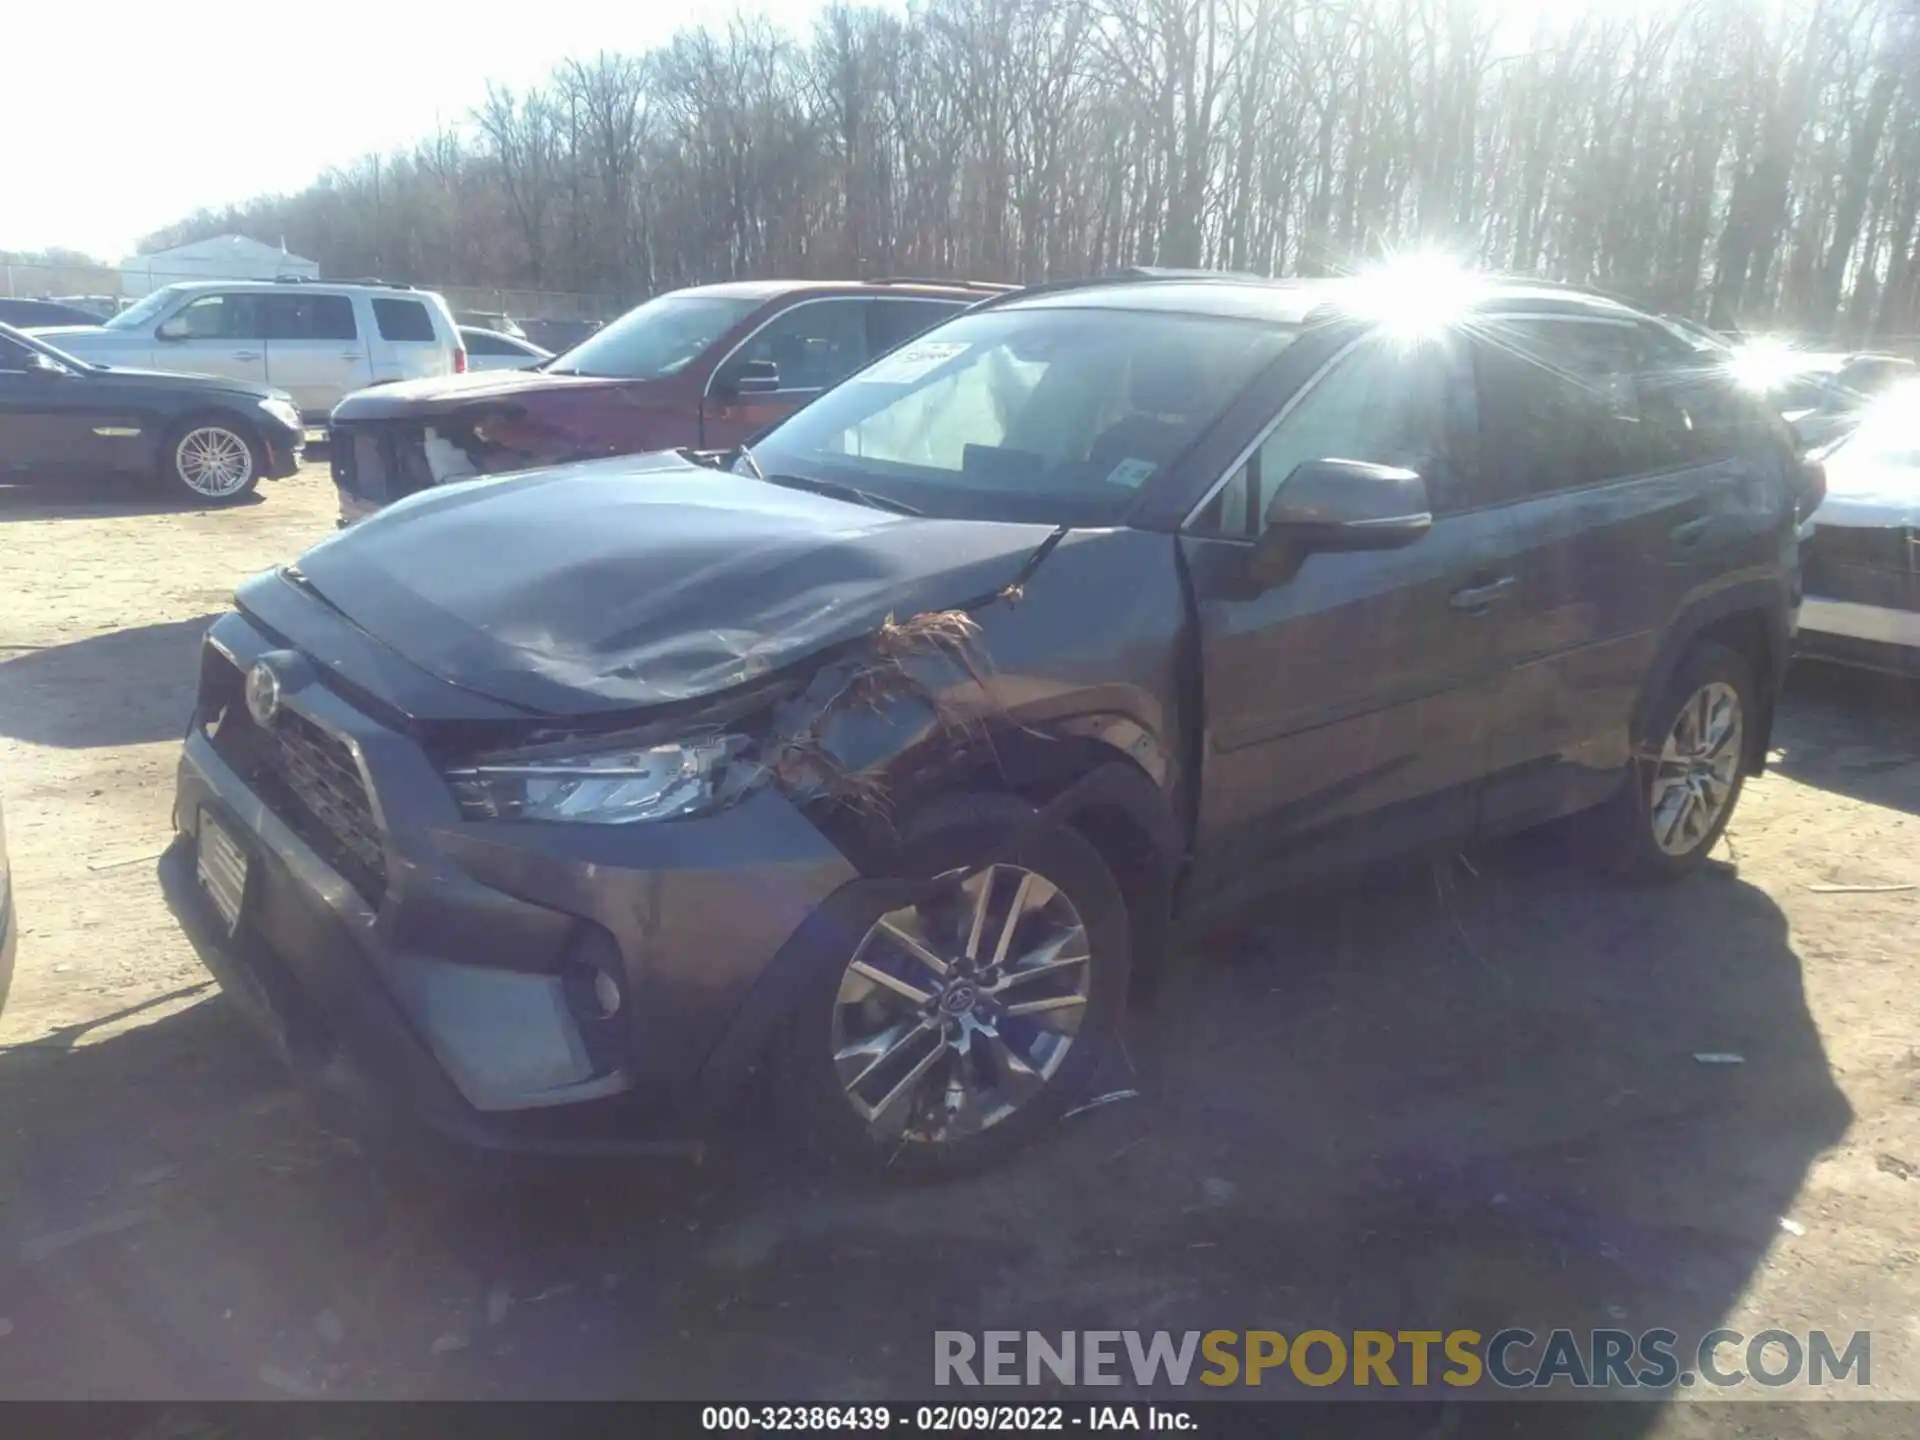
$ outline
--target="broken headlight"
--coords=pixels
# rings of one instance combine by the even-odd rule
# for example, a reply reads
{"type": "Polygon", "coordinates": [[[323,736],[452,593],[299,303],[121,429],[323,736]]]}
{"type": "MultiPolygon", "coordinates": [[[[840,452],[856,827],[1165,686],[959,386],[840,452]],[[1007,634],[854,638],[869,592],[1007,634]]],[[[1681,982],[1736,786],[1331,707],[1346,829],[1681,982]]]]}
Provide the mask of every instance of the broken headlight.
{"type": "Polygon", "coordinates": [[[466,819],[623,824],[682,818],[704,813],[724,802],[729,766],[746,743],[736,735],[718,735],[675,743],[628,743],[585,750],[497,757],[445,772],[445,778],[466,819]]]}

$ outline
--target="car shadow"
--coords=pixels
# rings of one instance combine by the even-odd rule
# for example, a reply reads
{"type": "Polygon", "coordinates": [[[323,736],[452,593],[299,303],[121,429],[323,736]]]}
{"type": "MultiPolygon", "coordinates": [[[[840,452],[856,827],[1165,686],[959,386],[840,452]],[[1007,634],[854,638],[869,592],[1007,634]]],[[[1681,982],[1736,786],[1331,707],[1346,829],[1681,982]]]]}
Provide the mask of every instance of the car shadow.
{"type": "Polygon", "coordinates": [[[1778,756],[1772,763],[1779,772],[1795,781],[1863,801],[1920,815],[1920,683],[1899,677],[1837,666],[1802,662],[1791,668],[1773,736],[1778,756]]]}
{"type": "Polygon", "coordinates": [[[259,487],[240,499],[213,506],[184,495],[179,497],[155,487],[152,481],[140,476],[112,476],[40,477],[0,480],[0,523],[168,514],[208,510],[245,509],[262,503],[265,497],[259,487]]]}
{"type": "Polygon", "coordinates": [[[0,736],[60,749],[114,747],[180,738],[185,732],[197,682],[199,641],[217,616],[208,614],[196,618],[130,627],[62,644],[26,649],[0,649],[0,736]]]}
{"type": "MultiPolygon", "coordinates": [[[[1851,1118],[1814,1030],[1783,915],[1761,891],[1724,873],[1657,890],[1624,890],[1522,844],[1431,870],[1409,870],[1295,896],[1181,951],[1151,1007],[1134,1014],[1098,1091],[1109,1098],[989,1173],[938,1187],[823,1175],[788,1158],[762,1108],[750,1106],[705,1165],[543,1162],[512,1167],[490,1184],[411,1177],[322,1128],[220,998],[89,1043],[1,1051],[0,1277],[17,1328],[0,1353],[0,1394],[35,1396],[683,1397],[852,1401],[931,1396],[935,1329],[1330,1329],[1671,1328],[1687,1345],[1731,1311],[1780,1237],[1812,1160],[1841,1137],[1851,1118]],[[1744,1064],[1700,1064],[1706,1052],[1740,1054],[1744,1064]]],[[[1381,1434],[1433,1434],[1439,1395],[1432,1406],[1382,1416],[1381,1434]]],[[[1608,1434],[1645,1434],[1660,1410],[1632,1405],[1609,1417],[1608,1434]]],[[[1327,1398],[1286,1381],[1238,1398],[1327,1398]]],[[[1141,1399],[1131,1381],[1090,1398],[1141,1399]]]]}

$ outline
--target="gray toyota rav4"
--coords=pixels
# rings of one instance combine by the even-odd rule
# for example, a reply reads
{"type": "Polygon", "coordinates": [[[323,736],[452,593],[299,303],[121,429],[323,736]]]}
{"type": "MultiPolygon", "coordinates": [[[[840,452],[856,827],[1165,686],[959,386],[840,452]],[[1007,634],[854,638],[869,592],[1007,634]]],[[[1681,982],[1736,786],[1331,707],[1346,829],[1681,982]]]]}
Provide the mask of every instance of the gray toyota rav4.
{"type": "Polygon", "coordinates": [[[162,881],[208,965],[322,1094],[491,1149],[642,1151],[685,1144],[757,1075],[796,1131],[834,1157],[913,1173],[977,1164],[1054,1123],[1088,1083],[1135,978],[1159,964],[1175,923],[1314,873],[1582,813],[1623,871],[1675,879],[1700,865],[1765,756],[1796,601],[1796,522],[1815,488],[1783,425],[1674,328],[1608,300],[1524,283],[1260,282],[1185,275],[1067,284],[995,298],[894,350],[736,453],[617,458],[453,485],[414,496],[247,584],[206,638],[162,881]]]}

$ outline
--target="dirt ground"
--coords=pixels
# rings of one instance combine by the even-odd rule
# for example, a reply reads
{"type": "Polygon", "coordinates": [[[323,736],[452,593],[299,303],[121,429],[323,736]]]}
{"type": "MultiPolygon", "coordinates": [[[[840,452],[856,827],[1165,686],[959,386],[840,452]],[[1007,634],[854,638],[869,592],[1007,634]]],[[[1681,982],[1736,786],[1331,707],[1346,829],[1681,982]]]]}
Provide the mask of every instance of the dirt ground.
{"type": "MultiPolygon", "coordinates": [[[[208,981],[162,905],[155,881],[201,631],[243,575],[293,556],[332,528],[331,487],[312,465],[242,508],[197,514],[114,489],[0,489],[0,773],[22,933],[15,989],[0,1026],[0,1396],[904,1398],[929,1394],[934,1329],[1576,1327],[1872,1330],[1872,1395],[1920,1401],[1920,890],[1821,891],[1819,885],[1920,885],[1920,700],[1912,690],[1827,672],[1796,675],[1779,728],[1774,772],[1749,788],[1717,872],[1670,889],[1628,890],[1589,875],[1551,835],[1283,900],[1234,931],[1186,943],[1172,982],[1131,1024],[1111,1085],[1139,1093],[1070,1119],[1060,1141],[972,1182],[902,1192],[799,1171],[749,1127],[703,1165],[568,1165],[488,1188],[399,1181],[318,1123],[208,981]],[[1744,1064],[1701,1064],[1697,1052],[1735,1052],[1744,1064]]],[[[1747,1433],[1880,1433],[1888,1412],[1806,1405],[1747,1433]]],[[[1734,1433],[1731,1407],[1691,1403],[1644,1411],[1647,1434],[1734,1433]]]]}

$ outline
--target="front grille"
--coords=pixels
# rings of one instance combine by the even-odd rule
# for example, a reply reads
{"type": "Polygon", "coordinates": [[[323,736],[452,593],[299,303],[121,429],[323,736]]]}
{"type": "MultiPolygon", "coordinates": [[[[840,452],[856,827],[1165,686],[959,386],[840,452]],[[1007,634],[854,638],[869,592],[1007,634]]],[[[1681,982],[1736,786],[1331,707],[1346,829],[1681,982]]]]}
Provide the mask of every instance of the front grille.
{"type": "Polygon", "coordinates": [[[358,765],[346,743],[296,712],[283,709],[270,729],[259,727],[245,706],[243,675],[224,655],[209,645],[204,650],[198,718],[218,755],[234,768],[269,808],[372,904],[382,901],[387,887],[384,845],[358,765]]]}

